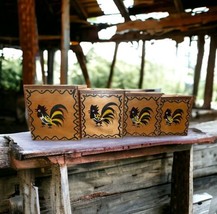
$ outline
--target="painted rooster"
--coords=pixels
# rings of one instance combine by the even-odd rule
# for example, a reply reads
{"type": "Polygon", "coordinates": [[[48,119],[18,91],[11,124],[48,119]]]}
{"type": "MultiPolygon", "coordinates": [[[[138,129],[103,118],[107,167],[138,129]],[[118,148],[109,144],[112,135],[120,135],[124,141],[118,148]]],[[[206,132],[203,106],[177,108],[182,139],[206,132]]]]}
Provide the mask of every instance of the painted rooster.
{"type": "Polygon", "coordinates": [[[117,106],[117,104],[113,102],[108,102],[102,109],[100,114],[99,111],[99,107],[96,105],[91,105],[90,108],[89,112],[90,114],[90,118],[94,121],[96,125],[100,125],[100,127],[103,123],[108,125],[109,124],[112,122],[115,116],[115,111],[113,107],[111,106],[117,106]]]}
{"type": "Polygon", "coordinates": [[[42,126],[48,125],[49,129],[50,128],[54,125],[55,126],[62,126],[63,123],[65,118],[64,117],[64,111],[68,112],[65,106],[61,104],[58,104],[53,106],[50,112],[50,114],[47,113],[47,108],[45,106],[39,105],[38,105],[37,109],[35,109],[37,113],[37,117],[40,118],[41,122],[42,122],[42,126]]]}
{"type": "Polygon", "coordinates": [[[149,122],[151,118],[151,115],[152,109],[148,107],[143,108],[140,112],[138,108],[132,107],[131,111],[130,112],[130,117],[133,123],[133,125],[139,126],[142,125],[147,125],[149,122]]]}
{"type": "Polygon", "coordinates": [[[183,110],[181,109],[177,109],[172,113],[171,109],[168,109],[165,111],[164,118],[166,120],[166,124],[169,125],[173,124],[171,123],[179,124],[182,118],[183,110]]]}

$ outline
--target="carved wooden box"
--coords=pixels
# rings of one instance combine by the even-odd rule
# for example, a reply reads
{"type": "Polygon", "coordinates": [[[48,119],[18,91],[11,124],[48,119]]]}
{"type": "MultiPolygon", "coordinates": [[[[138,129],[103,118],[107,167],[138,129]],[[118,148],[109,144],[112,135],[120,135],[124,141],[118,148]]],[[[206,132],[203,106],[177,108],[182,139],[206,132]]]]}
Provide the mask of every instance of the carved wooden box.
{"type": "Polygon", "coordinates": [[[124,94],[124,90],[98,89],[81,89],[80,92],[80,104],[81,112],[82,138],[119,138],[123,136],[123,114],[124,94]]]}
{"type": "Polygon", "coordinates": [[[193,96],[175,95],[163,95],[161,98],[161,114],[160,131],[160,135],[187,135],[188,132],[189,122],[191,115],[192,108],[193,102],[193,96]]]}
{"type": "Polygon", "coordinates": [[[78,88],[82,88],[87,86],[80,86],[58,85],[24,85],[24,90],[26,107],[28,112],[28,123],[30,131],[31,131],[32,139],[37,140],[76,140],[80,139],[80,124],[79,105],[78,88]]]}
{"type": "Polygon", "coordinates": [[[159,135],[160,105],[160,98],[162,94],[162,93],[151,92],[147,92],[137,91],[131,92],[127,91],[129,92],[125,92],[125,97],[124,124],[124,135],[129,136],[154,136],[159,135]]]}

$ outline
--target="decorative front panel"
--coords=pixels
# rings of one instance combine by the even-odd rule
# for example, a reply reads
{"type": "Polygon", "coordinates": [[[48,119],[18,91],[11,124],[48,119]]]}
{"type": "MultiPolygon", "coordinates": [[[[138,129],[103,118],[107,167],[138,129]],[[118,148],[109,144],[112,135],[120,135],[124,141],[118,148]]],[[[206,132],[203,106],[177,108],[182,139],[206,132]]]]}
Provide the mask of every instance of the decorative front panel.
{"type": "Polygon", "coordinates": [[[161,135],[187,135],[188,131],[189,121],[191,114],[192,107],[193,101],[193,97],[191,96],[171,96],[163,95],[161,99],[161,124],[160,122],[161,135]]]}
{"type": "Polygon", "coordinates": [[[125,135],[130,136],[155,136],[159,134],[159,117],[160,119],[159,110],[159,104],[160,98],[162,94],[160,93],[150,93],[142,92],[138,93],[126,92],[125,95],[125,107],[124,116],[125,135]]]}
{"type": "Polygon", "coordinates": [[[65,86],[61,85],[57,86],[53,85],[45,85],[41,86],[35,85],[24,85],[25,99],[28,112],[28,117],[29,127],[32,135],[32,139],[37,140],[75,140],[80,139],[80,119],[79,111],[78,86],[65,86]]]}
{"type": "Polygon", "coordinates": [[[82,138],[118,138],[122,137],[123,127],[123,112],[124,92],[121,90],[99,90],[101,89],[95,90],[91,89],[89,90],[80,90],[81,111],[82,131],[82,138]]]}

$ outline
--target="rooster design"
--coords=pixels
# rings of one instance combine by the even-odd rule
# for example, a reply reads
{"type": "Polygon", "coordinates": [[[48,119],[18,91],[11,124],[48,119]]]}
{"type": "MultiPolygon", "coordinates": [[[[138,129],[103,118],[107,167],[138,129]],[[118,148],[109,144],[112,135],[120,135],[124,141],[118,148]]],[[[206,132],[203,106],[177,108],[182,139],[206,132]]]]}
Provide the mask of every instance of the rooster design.
{"type": "Polygon", "coordinates": [[[65,118],[64,117],[64,111],[68,112],[65,106],[61,104],[58,104],[53,106],[50,112],[50,114],[47,113],[47,108],[45,106],[39,105],[38,105],[37,109],[35,109],[37,113],[37,117],[40,118],[41,122],[42,122],[42,126],[48,125],[49,129],[50,128],[54,125],[55,126],[62,126],[63,123],[65,118]]]}
{"type": "Polygon", "coordinates": [[[148,107],[143,108],[140,112],[139,109],[135,107],[132,107],[131,111],[130,112],[130,117],[133,123],[133,125],[139,126],[142,125],[147,125],[149,122],[151,118],[151,115],[152,109],[148,107]]]}
{"type": "Polygon", "coordinates": [[[99,107],[96,105],[91,105],[90,108],[89,112],[90,114],[90,118],[94,121],[96,125],[100,125],[100,127],[103,123],[107,125],[111,123],[113,120],[115,116],[115,111],[113,107],[111,106],[117,106],[117,104],[113,102],[108,102],[102,109],[100,114],[99,111],[99,107]]]}
{"type": "Polygon", "coordinates": [[[181,122],[183,111],[182,109],[177,109],[172,113],[171,109],[168,109],[165,111],[164,118],[166,120],[166,124],[169,125],[173,124],[171,123],[179,124],[181,122]]]}

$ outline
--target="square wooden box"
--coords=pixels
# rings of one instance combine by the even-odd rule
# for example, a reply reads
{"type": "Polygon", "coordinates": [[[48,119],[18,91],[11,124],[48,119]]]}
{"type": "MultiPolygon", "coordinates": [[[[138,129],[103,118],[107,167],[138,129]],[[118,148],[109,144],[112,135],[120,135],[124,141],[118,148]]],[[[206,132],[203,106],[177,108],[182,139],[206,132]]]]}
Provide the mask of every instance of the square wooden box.
{"type": "Polygon", "coordinates": [[[58,85],[24,85],[24,90],[26,107],[28,114],[28,123],[31,134],[33,140],[76,140],[80,139],[80,124],[79,105],[78,88],[82,88],[87,86],[80,86],[58,85]]]}
{"type": "Polygon", "coordinates": [[[80,90],[80,98],[82,133],[82,138],[121,138],[123,134],[123,114],[124,94],[124,90],[113,89],[115,90],[109,89],[86,89],[88,90],[82,89],[84,90],[80,90]]]}
{"type": "Polygon", "coordinates": [[[135,91],[129,92],[131,91],[126,91],[125,93],[125,97],[124,124],[124,135],[129,136],[155,136],[159,134],[160,106],[160,98],[162,95],[162,93],[150,92],[135,91]]]}
{"type": "Polygon", "coordinates": [[[188,131],[189,124],[189,120],[191,116],[192,107],[193,103],[193,96],[175,95],[163,95],[161,98],[161,114],[160,131],[160,135],[187,135],[188,131]]]}

